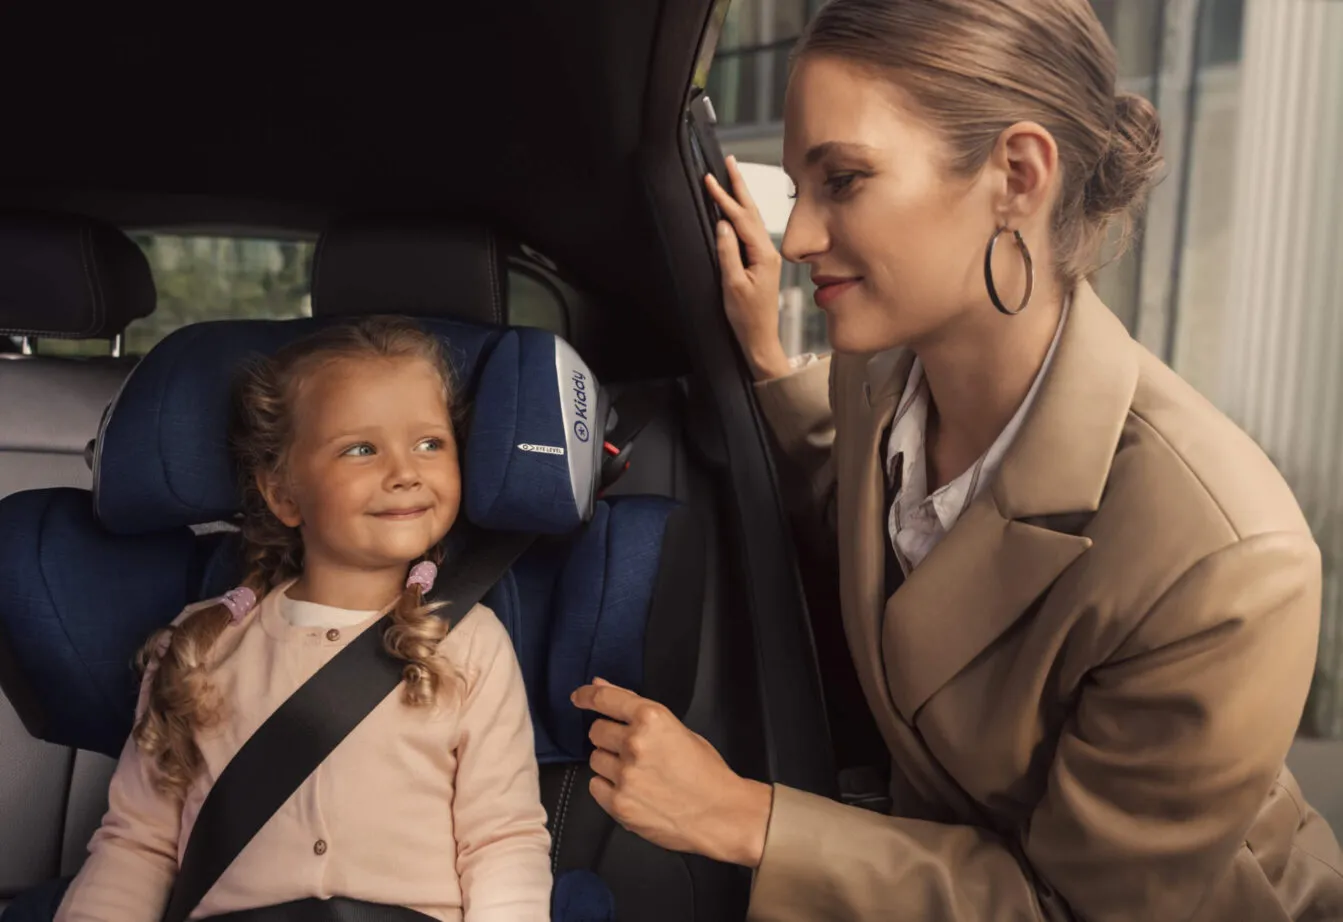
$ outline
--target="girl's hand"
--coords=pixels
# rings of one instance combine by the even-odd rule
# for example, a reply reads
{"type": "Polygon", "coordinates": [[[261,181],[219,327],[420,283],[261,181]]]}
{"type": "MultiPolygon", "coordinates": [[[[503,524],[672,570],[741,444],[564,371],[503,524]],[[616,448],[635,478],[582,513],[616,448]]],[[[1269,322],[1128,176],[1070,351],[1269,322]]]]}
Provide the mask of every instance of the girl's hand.
{"type": "Polygon", "coordinates": [[[754,868],[760,863],[772,805],[771,787],[736,775],[707,741],[691,731],[663,706],[597,678],[594,683],[577,689],[570,698],[577,707],[606,715],[594,723],[589,735],[596,748],[589,762],[595,774],[589,789],[600,806],[625,828],[660,847],[754,868]]]}
{"type": "Polygon", "coordinates": [[[766,380],[788,374],[790,367],[778,333],[780,276],[782,260],[771,239],[734,158],[728,156],[727,164],[733,188],[730,195],[711,174],[705,177],[706,185],[728,220],[718,222],[717,242],[726,314],[756,380],[766,380]],[[749,266],[743,265],[738,241],[745,246],[749,266]]]}

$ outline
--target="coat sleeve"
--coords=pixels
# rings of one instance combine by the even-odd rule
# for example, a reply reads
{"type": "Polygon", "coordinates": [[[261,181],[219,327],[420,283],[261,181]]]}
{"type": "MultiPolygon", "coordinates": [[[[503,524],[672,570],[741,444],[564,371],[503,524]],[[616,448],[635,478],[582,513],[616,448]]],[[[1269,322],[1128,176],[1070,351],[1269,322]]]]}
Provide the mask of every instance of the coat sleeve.
{"type": "Polygon", "coordinates": [[[1320,557],[1312,540],[1303,534],[1270,534],[1244,539],[1203,559],[1178,579],[1106,663],[1092,672],[1054,754],[1046,790],[1023,829],[994,831],[877,815],[777,786],[763,858],[753,885],[749,919],[764,922],[905,918],[939,922],[1194,920],[1287,920],[1261,865],[1247,845],[1250,829],[1271,799],[1305,702],[1316,652],[1320,599],[1320,557]]]}
{"type": "Polygon", "coordinates": [[[835,433],[833,406],[834,366],[831,355],[812,359],[788,375],[755,384],[756,399],[774,436],[781,467],[780,471],[785,502],[791,512],[820,527],[832,536],[836,533],[836,473],[832,455],[835,433]]]}

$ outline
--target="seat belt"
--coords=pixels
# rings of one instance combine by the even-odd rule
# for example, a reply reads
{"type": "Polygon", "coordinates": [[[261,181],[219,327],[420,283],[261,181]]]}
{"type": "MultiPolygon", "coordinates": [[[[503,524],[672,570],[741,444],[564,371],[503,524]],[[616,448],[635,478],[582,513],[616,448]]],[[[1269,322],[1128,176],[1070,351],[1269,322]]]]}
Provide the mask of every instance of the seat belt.
{"type": "MultiPolygon", "coordinates": [[[[401,684],[405,664],[385,651],[382,634],[392,622],[389,614],[362,632],[288,698],[237,751],[207,795],[190,836],[161,922],[184,922],[251,839],[315,769],[369,713],[401,684]]],[[[477,532],[473,528],[468,548],[437,581],[429,599],[446,603],[439,613],[453,630],[537,538],[536,534],[516,532],[477,532]]]]}

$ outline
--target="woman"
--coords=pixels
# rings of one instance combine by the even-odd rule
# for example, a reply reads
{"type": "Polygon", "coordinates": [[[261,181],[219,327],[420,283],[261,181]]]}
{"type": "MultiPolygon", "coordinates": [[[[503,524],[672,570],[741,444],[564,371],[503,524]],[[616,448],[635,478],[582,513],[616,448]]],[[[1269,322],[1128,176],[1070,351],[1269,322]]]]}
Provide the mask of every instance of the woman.
{"type": "Polygon", "coordinates": [[[1158,117],[1144,99],[1115,91],[1115,52],[1085,0],[832,0],[800,40],[785,104],[785,166],[798,188],[783,255],[810,266],[835,352],[831,360],[788,361],[777,338],[778,260],[738,173],[732,179],[742,204],[714,190],[731,223],[718,237],[728,315],[758,382],[758,398],[787,459],[809,475],[817,527],[837,530],[844,625],[864,693],[892,756],[892,817],[736,777],[709,746],[657,705],[602,682],[579,690],[574,701],[606,716],[593,725],[593,795],[622,824],[658,844],[755,868],[750,919],[1070,920],[1267,920],[1343,918],[1343,856],[1329,828],[1306,804],[1284,761],[1305,701],[1317,647],[1321,558],[1289,489],[1256,445],[1129,336],[1085,281],[1109,226],[1127,221],[1160,165],[1158,117]],[[737,235],[746,243],[749,268],[736,255],[737,235]]]}

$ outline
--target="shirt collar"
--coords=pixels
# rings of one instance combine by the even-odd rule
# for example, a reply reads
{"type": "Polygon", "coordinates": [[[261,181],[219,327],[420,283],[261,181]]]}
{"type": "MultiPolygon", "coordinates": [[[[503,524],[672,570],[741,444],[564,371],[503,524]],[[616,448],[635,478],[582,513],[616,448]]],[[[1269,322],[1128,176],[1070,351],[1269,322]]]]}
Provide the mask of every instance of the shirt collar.
{"type": "Polygon", "coordinates": [[[886,476],[893,481],[898,477],[897,502],[905,510],[930,500],[944,531],[949,530],[969,503],[983,491],[991,480],[1027,416],[1054,357],[1073,302],[1070,295],[1065,301],[1049,350],[1022,403],[987,451],[973,465],[929,496],[927,490],[925,448],[925,438],[929,396],[921,360],[914,357],[893,421],[886,451],[886,476]]]}

